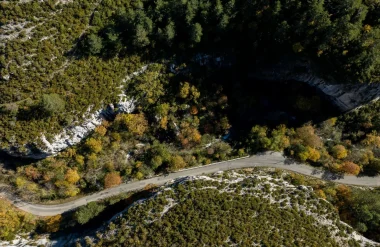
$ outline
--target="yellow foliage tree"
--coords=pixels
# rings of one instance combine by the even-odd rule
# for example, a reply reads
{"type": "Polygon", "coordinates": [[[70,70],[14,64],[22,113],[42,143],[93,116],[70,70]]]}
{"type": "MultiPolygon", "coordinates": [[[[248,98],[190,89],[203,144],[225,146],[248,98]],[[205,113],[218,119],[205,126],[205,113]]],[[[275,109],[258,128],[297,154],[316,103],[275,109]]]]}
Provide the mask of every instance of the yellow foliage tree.
{"type": "Polygon", "coordinates": [[[181,83],[181,85],[179,95],[182,98],[187,98],[190,92],[190,84],[187,82],[183,82],[185,83],[181,83]]]}
{"type": "Polygon", "coordinates": [[[185,168],[186,167],[186,163],[182,157],[178,155],[176,155],[172,157],[169,162],[169,166],[172,171],[173,171],[185,168]]]}
{"type": "Polygon", "coordinates": [[[56,232],[59,230],[60,225],[62,217],[61,215],[56,215],[54,216],[45,218],[45,229],[46,231],[51,233],[56,232]]]}
{"type": "Polygon", "coordinates": [[[75,161],[80,165],[82,165],[80,166],[84,165],[85,159],[84,161],[84,156],[80,155],[76,155],[75,157],[75,161]]]}
{"type": "Polygon", "coordinates": [[[64,181],[60,180],[59,180],[55,182],[55,185],[60,189],[59,192],[62,196],[71,197],[76,196],[80,191],[80,189],[75,186],[76,185],[71,184],[65,180],[64,181]]]}
{"type": "Polygon", "coordinates": [[[136,171],[135,178],[139,180],[140,180],[144,178],[144,174],[142,172],[138,171],[137,173],[136,171]]]}
{"type": "Polygon", "coordinates": [[[31,215],[23,212],[13,207],[10,202],[6,201],[7,200],[0,199],[0,240],[12,240],[18,232],[22,230],[26,226],[33,226],[36,224],[35,219],[36,218],[31,215]]]}
{"type": "Polygon", "coordinates": [[[80,190],[80,189],[73,185],[69,185],[66,189],[65,192],[65,196],[69,197],[73,197],[79,194],[80,190]]]}
{"type": "Polygon", "coordinates": [[[70,184],[74,184],[78,182],[80,179],[80,177],[77,171],[77,170],[72,169],[68,169],[65,176],[66,181],[70,183],[70,184]]]}
{"type": "Polygon", "coordinates": [[[192,85],[192,86],[188,83],[190,82],[183,82],[185,83],[181,83],[180,91],[179,92],[179,96],[184,99],[189,98],[187,99],[192,99],[195,101],[200,97],[200,93],[196,87],[192,85]]]}
{"type": "Polygon", "coordinates": [[[343,145],[336,145],[331,149],[333,157],[337,158],[338,159],[342,159],[346,157],[347,157],[348,153],[346,149],[343,145]]]}
{"type": "Polygon", "coordinates": [[[91,152],[98,153],[102,151],[102,144],[101,140],[98,140],[93,138],[89,138],[85,143],[86,146],[91,152]]]}
{"type": "Polygon", "coordinates": [[[163,116],[160,120],[160,126],[161,128],[166,130],[167,128],[168,121],[168,117],[167,116],[163,116]]]}
{"type": "Polygon", "coordinates": [[[321,198],[326,199],[326,196],[324,191],[320,189],[319,189],[315,191],[316,195],[321,198]]]}
{"type": "Polygon", "coordinates": [[[306,149],[298,154],[298,158],[303,161],[309,160],[315,162],[319,160],[321,156],[320,157],[320,152],[314,148],[308,147],[306,147],[306,149]]]}
{"type": "Polygon", "coordinates": [[[27,180],[23,177],[17,177],[15,183],[18,189],[20,189],[25,188],[23,187],[27,184],[27,180]]]}
{"type": "Polygon", "coordinates": [[[309,155],[308,159],[314,162],[315,162],[319,160],[321,156],[319,151],[313,148],[309,147],[307,147],[309,155]]]}
{"type": "Polygon", "coordinates": [[[105,136],[105,135],[107,131],[106,127],[105,127],[102,125],[98,126],[95,128],[95,133],[99,134],[101,136],[105,136]]]}
{"type": "Polygon", "coordinates": [[[362,145],[363,144],[367,146],[373,146],[377,148],[379,148],[380,146],[380,136],[378,136],[376,132],[374,132],[370,134],[367,134],[365,139],[362,141],[362,145]]]}
{"type": "Polygon", "coordinates": [[[132,133],[140,136],[144,134],[148,127],[148,122],[145,118],[144,114],[140,113],[141,114],[120,114],[116,117],[115,121],[120,123],[126,127],[132,133]]]}
{"type": "Polygon", "coordinates": [[[64,157],[68,157],[70,158],[75,156],[76,155],[76,151],[75,148],[68,148],[64,153],[63,151],[61,155],[64,157]]]}

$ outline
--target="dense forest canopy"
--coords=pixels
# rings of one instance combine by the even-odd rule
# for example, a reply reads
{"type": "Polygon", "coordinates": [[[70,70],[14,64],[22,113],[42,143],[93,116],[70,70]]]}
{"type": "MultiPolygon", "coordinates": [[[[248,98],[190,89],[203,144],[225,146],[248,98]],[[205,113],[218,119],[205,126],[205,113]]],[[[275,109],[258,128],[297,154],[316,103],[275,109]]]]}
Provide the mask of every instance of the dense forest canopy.
{"type": "Polygon", "coordinates": [[[249,54],[245,58],[258,55],[277,56],[288,52],[292,50],[296,53],[305,54],[322,62],[328,61],[338,71],[342,73],[348,73],[350,79],[366,82],[375,82],[379,80],[380,50],[378,44],[380,36],[378,15],[380,7],[378,1],[347,0],[349,1],[321,0],[299,1],[280,0],[274,1],[261,0],[251,1],[228,0],[206,1],[202,0],[185,1],[161,0],[159,1],[136,1],[127,3],[119,8],[113,16],[106,18],[96,12],[91,22],[92,27],[91,34],[87,38],[88,53],[93,55],[98,54],[109,56],[131,52],[142,54],[142,50],[147,51],[150,58],[153,54],[160,55],[175,55],[180,56],[192,50],[201,50],[205,52],[220,51],[228,51],[243,54],[249,54]]]}

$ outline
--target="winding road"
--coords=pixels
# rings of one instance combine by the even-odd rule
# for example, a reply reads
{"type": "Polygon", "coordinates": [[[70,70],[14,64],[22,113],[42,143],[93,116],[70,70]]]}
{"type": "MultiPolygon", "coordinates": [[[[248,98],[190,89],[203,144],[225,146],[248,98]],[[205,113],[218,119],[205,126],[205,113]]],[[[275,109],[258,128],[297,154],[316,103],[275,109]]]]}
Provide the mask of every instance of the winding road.
{"type": "Polygon", "coordinates": [[[183,170],[165,175],[139,181],[127,183],[86,196],[70,202],[54,205],[31,204],[15,199],[10,195],[4,195],[14,203],[17,208],[38,216],[52,216],[66,212],[90,202],[99,200],[125,192],[142,189],[149,184],[162,185],[175,179],[182,177],[206,174],[234,169],[254,167],[270,167],[283,169],[318,178],[344,184],[364,186],[380,186],[380,177],[359,177],[346,175],[344,176],[338,176],[322,170],[306,165],[297,163],[285,157],[280,153],[276,152],[267,152],[262,154],[212,164],[183,170]]]}

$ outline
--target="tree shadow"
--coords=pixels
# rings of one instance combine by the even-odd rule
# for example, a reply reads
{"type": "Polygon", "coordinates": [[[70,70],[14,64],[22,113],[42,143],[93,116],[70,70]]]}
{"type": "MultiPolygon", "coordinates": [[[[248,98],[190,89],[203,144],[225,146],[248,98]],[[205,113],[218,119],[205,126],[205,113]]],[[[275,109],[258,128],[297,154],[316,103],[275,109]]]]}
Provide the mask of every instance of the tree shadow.
{"type": "Polygon", "coordinates": [[[19,121],[23,121],[40,120],[45,118],[49,116],[48,115],[44,113],[41,109],[39,105],[35,105],[26,108],[22,108],[18,110],[18,112],[16,116],[19,121]]]}
{"type": "Polygon", "coordinates": [[[344,173],[339,173],[327,171],[325,170],[322,175],[322,179],[330,181],[339,180],[344,178],[344,173]]]}

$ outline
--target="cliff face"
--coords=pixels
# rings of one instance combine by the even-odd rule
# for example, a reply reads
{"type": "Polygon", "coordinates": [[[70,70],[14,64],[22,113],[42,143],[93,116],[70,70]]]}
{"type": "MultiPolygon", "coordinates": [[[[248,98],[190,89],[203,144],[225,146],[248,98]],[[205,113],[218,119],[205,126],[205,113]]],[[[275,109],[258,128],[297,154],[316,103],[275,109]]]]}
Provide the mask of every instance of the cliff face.
{"type": "Polygon", "coordinates": [[[306,83],[315,88],[325,95],[340,111],[345,112],[353,110],[371,102],[377,101],[380,97],[380,84],[350,84],[337,82],[332,79],[330,80],[324,79],[315,73],[311,67],[309,62],[305,61],[298,61],[296,62],[281,62],[275,65],[256,68],[254,72],[250,74],[250,77],[265,80],[277,81],[292,80],[306,83]]]}

